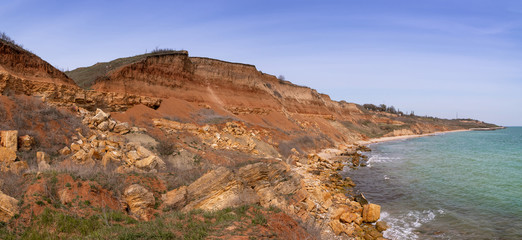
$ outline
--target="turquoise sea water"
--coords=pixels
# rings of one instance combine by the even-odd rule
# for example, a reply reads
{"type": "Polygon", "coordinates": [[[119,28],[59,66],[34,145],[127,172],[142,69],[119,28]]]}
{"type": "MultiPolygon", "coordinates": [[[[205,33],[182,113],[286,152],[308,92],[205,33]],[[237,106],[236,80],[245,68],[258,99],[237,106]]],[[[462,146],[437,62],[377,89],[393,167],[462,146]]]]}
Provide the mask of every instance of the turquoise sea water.
{"type": "Polygon", "coordinates": [[[476,131],[449,133],[424,137],[374,144],[370,145],[372,152],[367,154],[369,158],[369,166],[354,170],[345,169],[343,174],[352,178],[369,201],[382,205],[381,218],[392,226],[384,234],[386,238],[398,239],[522,239],[522,127],[511,127],[495,131],[476,131]]]}

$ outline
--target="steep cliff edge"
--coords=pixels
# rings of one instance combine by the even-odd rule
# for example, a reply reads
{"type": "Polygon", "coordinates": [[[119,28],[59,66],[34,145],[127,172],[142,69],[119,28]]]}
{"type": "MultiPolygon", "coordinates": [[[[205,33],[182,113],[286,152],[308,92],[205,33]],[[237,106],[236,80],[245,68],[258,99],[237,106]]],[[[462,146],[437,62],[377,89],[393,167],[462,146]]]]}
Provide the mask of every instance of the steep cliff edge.
{"type": "MultiPolygon", "coordinates": [[[[187,52],[169,52],[159,55],[141,57],[140,60],[115,68],[104,76],[98,77],[92,88],[97,91],[152,96],[165,99],[157,112],[161,117],[178,119],[183,122],[205,123],[217,119],[235,119],[273,131],[277,141],[297,141],[298,148],[314,148],[338,145],[376,137],[426,133],[466,128],[465,124],[457,120],[434,119],[375,112],[370,111],[357,104],[331,100],[329,96],[307,87],[300,86],[278,79],[274,76],[260,72],[252,65],[227,62],[219,60],[199,57],[190,57],[187,52]]],[[[477,125],[488,125],[476,122],[477,125]]]]}
{"type": "Polygon", "coordinates": [[[0,39],[0,91],[3,95],[16,94],[22,94],[30,96],[38,96],[43,98],[48,102],[60,105],[70,105],[74,104],[83,107],[91,109],[96,106],[102,105],[109,109],[116,110],[124,110],[137,104],[143,104],[150,107],[155,108],[159,107],[161,100],[153,97],[144,97],[132,94],[125,94],[98,92],[80,89],[71,78],[68,77],[62,72],[40,58],[34,54],[11,42],[0,39]]]}
{"type": "Polygon", "coordinates": [[[0,39],[0,72],[5,72],[21,78],[27,78],[36,81],[51,82],[49,83],[62,84],[72,86],[76,85],[74,81],[66,76],[65,74],[57,69],[34,54],[11,42],[0,39]]]}

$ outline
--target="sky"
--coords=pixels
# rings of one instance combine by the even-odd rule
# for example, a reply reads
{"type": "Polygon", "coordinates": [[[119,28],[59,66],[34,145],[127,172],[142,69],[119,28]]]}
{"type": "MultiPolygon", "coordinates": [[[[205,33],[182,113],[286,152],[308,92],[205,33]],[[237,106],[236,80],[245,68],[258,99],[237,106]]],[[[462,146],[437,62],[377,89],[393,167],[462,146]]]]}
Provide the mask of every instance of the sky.
{"type": "Polygon", "coordinates": [[[404,112],[414,111],[416,115],[446,118],[471,118],[506,126],[522,126],[522,1],[516,0],[422,0],[415,0],[275,1],[271,0],[247,1],[242,0],[184,1],[110,1],[92,0],[74,1],[13,0],[0,2],[0,31],[4,32],[18,43],[60,69],[69,70],[115,59],[149,52],[157,47],[189,50],[189,55],[212,58],[255,65],[260,71],[278,76],[282,75],[294,84],[308,86],[328,95],[333,99],[363,104],[367,103],[392,105],[404,112]]]}

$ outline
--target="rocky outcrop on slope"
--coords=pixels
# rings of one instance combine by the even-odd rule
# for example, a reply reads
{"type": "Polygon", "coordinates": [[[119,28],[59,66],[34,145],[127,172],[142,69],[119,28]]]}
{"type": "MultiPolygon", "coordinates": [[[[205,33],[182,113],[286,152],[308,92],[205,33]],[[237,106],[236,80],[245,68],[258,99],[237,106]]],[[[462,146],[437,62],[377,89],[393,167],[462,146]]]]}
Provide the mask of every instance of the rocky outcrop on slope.
{"type": "Polygon", "coordinates": [[[18,214],[19,211],[18,200],[7,195],[0,191],[0,222],[5,222],[11,219],[14,215],[18,214]]]}
{"type": "Polygon", "coordinates": [[[8,131],[0,131],[0,172],[10,172],[14,173],[19,174],[26,170],[28,166],[27,162],[19,160],[17,156],[18,146],[18,131],[14,130],[8,131]]]}
{"type": "Polygon", "coordinates": [[[152,108],[158,108],[161,103],[160,99],[152,97],[147,97],[131,94],[126,94],[110,92],[100,92],[89,90],[84,90],[78,87],[64,84],[31,80],[17,77],[0,71],[0,93],[7,93],[22,94],[30,96],[40,96],[49,103],[59,105],[74,105],[90,109],[100,106],[116,111],[121,111],[138,104],[142,104],[152,108]]]}
{"type": "Polygon", "coordinates": [[[382,239],[382,232],[384,228],[377,229],[371,224],[378,220],[380,215],[380,206],[374,204],[360,203],[345,196],[343,188],[354,185],[349,179],[343,179],[335,172],[342,167],[344,163],[323,158],[317,155],[301,156],[299,167],[293,167],[281,161],[269,162],[261,162],[247,165],[236,170],[221,167],[206,174],[188,186],[183,186],[163,194],[162,199],[164,208],[172,208],[187,211],[194,209],[215,210],[255,203],[265,207],[276,207],[304,222],[312,222],[322,229],[322,235],[326,238],[331,238],[336,235],[347,238],[382,239]]]}
{"type": "Polygon", "coordinates": [[[198,136],[214,149],[219,149],[239,151],[263,157],[281,157],[272,146],[273,143],[270,138],[270,133],[265,129],[248,129],[243,122],[226,122],[224,126],[208,125],[201,126],[191,123],[185,123],[164,119],[152,119],[154,125],[169,134],[181,132],[187,132],[198,136]]]}
{"type": "Polygon", "coordinates": [[[62,72],[40,58],[34,54],[11,42],[0,39],[0,71],[6,71],[20,77],[28,77],[39,80],[59,84],[76,86],[73,80],[69,78],[62,72]]]}
{"type": "Polygon", "coordinates": [[[121,135],[131,132],[147,131],[144,129],[140,129],[136,127],[130,127],[128,123],[116,121],[110,118],[110,114],[106,113],[99,109],[94,112],[90,112],[84,109],[80,109],[80,112],[83,117],[83,123],[90,127],[91,131],[89,137],[84,137],[80,132],[76,139],[70,146],[60,150],[61,155],[65,155],[78,164],[90,164],[92,165],[99,164],[105,167],[114,163],[117,167],[116,171],[121,173],[130,172],[154,172],[165,168],[165,162],[158,156],[137,142],[127,142],[121,135]]]}

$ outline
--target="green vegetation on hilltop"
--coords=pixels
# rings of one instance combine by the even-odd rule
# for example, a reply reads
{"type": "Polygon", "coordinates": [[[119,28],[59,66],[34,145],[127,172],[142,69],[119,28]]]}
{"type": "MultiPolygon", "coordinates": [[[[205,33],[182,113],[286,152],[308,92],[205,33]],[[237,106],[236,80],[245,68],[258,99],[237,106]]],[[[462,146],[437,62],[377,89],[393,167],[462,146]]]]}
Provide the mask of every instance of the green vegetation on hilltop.
{"type": "Polygon", "coordinates": [[[109,62],[100,62],[93,65],[89,67],[83,67],[75,69],[71,71],[66,71],[65,74],[76,82],[76,84],[83,88],[87,89],[91,87],[94,83],[97,78],[101,77],[106,76],[112,71],[126,65],[144,60],[148,57],[182,53],[184,51],[178,51],[170,49],[160,49],[156,48],[150,53],[143,54],[130,57],[123,58],[119,58],[109,62]]]}

